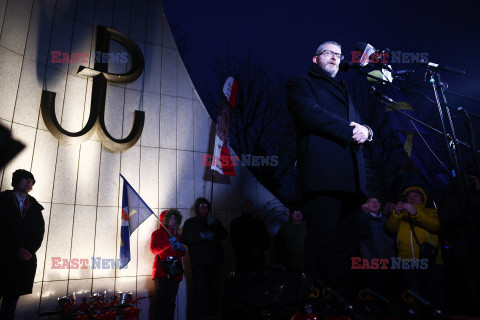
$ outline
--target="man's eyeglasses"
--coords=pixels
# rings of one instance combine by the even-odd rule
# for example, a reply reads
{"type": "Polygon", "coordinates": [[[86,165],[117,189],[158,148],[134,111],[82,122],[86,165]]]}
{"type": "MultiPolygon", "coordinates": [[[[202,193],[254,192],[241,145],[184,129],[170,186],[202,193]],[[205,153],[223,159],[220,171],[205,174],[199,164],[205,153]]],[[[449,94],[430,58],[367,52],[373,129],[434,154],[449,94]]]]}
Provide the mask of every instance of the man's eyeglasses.
{"type": "Polygon", "coordinates": [[[330,50],[326,50],[322,51],[319,55],[325,55],[329,57],[333,56],[333,55],[337,58],[341,60],[345,59],[344,58],[344,57],[341,53],[337,53],[330,50]]]}
{"type": "Polygon", "coordinates": [[[28,178],[25,178],[21,180],[28,183],[32,183],[34,185],[36,181],[32,179],[28,178]]]}

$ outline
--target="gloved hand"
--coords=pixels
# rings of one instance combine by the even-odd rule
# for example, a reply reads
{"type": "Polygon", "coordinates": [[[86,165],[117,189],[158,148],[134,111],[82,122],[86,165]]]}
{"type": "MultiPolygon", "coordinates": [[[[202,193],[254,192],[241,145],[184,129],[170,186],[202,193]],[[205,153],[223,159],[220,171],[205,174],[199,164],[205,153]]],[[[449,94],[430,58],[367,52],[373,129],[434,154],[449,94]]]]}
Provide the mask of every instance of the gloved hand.
{"type": "Polygon", "coordinates": [[[202,240],[213,241],[215,237],[215,234],[211,231],[205,231],[207,232],[202,232],[201,231],[200,236],[202,240]]]}
{"type": "Polygon", "coordinates": [[[216,221],[215,217],[211,216],[208,216],[207,219],[207,225],[209,225],[209,226],[215,223],[216,221]]]}
{"type": "Polygon", "coordinates": [[[182,243],[181,244],[175,236],[173,236],[169,238],[168,239],[171,245],[172,249],[176,250],[185,251],[185,249],[182,243]]]}
{"type": "Polygon", "coordinates": [[[178,241],[173,244],[172,243],[172,248],[175,250],[182,251],[186,251],[186,250],[183,244],[178,241]]]}
{"type": "Polygon", "coordinates": [[[168,239],[171,245],[172,243],[172,245],[176,242],[178,242],[178,239],[174,236],[173,236],[169,238],[168,239]]]}

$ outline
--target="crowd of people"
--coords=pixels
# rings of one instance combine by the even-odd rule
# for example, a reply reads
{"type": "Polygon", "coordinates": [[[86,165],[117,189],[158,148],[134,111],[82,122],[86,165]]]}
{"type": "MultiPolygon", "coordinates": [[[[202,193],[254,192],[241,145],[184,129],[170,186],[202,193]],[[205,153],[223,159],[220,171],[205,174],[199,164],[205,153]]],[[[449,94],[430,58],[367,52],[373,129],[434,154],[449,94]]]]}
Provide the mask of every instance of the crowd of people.
{"type": "MultiPolygon", "coordinates": [[[[198,198],[193,205],[195,216],[186,220],[180,236],[179,229],[182,219],[180,212],[176,209],[170,209],[162,212],[160,219],[162,223],[159,229],[153,232],[151,239],[151,252],[156,255],[152,274],[152,278],[155,282],[156,319],[174,319],[175,301],[180,281],[184,278],[182,274],[171,279],[163,268],[161,263],[177,257],[183,265],[181,258],[186,252],[184,245],[187,245],[193,286],[189,304],[189,318],[194,319],[212,318],[219,315],[221,282],[221,265],[224,261],[224,252],[220,241],[227,238],[228,232],[219,220],[212,215],[211,203],[206,198],[198,198]]],[[[230,236],[236,259],[236,271],[240,273],[253,273],[265,263],[265,250],[270,246],[270,237],[262,220],[254,217],[252,200],[244,200],[241,216],[232,221],[230,227],[230,236]]]]}
{"type": "MultiPolygon", "coordinates": [[[[371,194],[356,213],[358,222],[353,229],[357,229],[358,238],[350,256],[345,256],[351,272],[353,268],[352,258],[366,259],[369,266],[375,259],[387,261],[383,268],[365,268],[351,273],[350,291],[357,291],[368,288],[390,300],[398,299],[405,290],[409,289],[437,306],[470,309],[474,314],[479,291],[475,286],[475,276],[468,254],[460,249],[449,251],[449,244],[463,238],[458,209],[458,200],[451,188],[447,190],[445,199],[439,203],[439,209],[433,208],[424,189],[418,186],[409,186],[395,202],[385,202],[379,194],[371,194]],[[393,259],[424,261],[414,267],[392,269],[393,259]],[[445,291],[447,287],[454,288],[453,292],[445,291]]],[[[289,207],[289,219],[278,230],[275,236],[270,237],[264,222],[255,215],[252,200],[245,200],[241,208],[241,215],[232,220],[229,233],[219,219],[213,216],[211,203],[206,198],[198,198],[193,205],[194,216],[186,220],[181,230],[183,216],[175,207],[160,213],[160,227],[151,234],[150,249],[155,256],[152,272],[152,279],[155,284],[155,296],[154,311],[156,319],[173,319],[179,285],[184,277],[183,258],[188,251],[193,286],[189,306],[189,319],[211,318],[220,315],[221,265],[224,261],[224,251],[221,243],[229,234],[235,258],[235,271],[240,274],[253,274],[267,263],[280,265],[291,272],[304,272],[312,276],[318,286],[329,285],[334,278],[328,278],[328,270],[317,280],[308,268],[311,261],[305,206],[299,200],[289,207]]],[[[35,253],[40,247],[44,235],[43,207],[29,194],[35,182],[33,175],[26,170],[16,170],[12,178],[13,191],[5,191],[0,194],[2,209],[2,241],[9,246],[2,246],[1,272],[10,276],[3,280],[0,292],[1,304],[0,319],[14,319],[15,307],[20,296],[31,293],[36,267],[35,253]]],[[[469,190],[476,209],[480,209],[480,181],[476,173],[470,172],[469,190]]]]}
{"type": "MultiPolygon", "coordinates": [[[[351,256],[346,257],[349,262],[349,268],[354,269],[351,258],[368,259],[368,267],[375,260],[384,260],[383,268],[377,267],[369,267],[351,271],[350,289],[357,293],[367,288],[393,302],[401,300],[404,293],[409,290],[429,301],[436,306],[444,308],[450,304],[446,301],[450,294],[446,291],[446,273],[442,256],[445,249],[440,240],[440,214],[431,204],[424,189],[418,186],[409,186],[395,202],[387,202],[378,194],[370,194],[366,201],[358,208],[358,240],[351,256]],[[420,263],[408,263],[409,268],[399,266],[402,260],[410,261],[423,261],[420,263]],[[398,267],[391,267],[396,262],[398,267]]],[[[218,219],[211,216],[211,204],[204,198],[198,198],[194,206],[195,216],[185,222],[181,237],[178,237],[178,231],[170,231],[176,238],[172,241],[165,229],[161,228],[152,234],[152,253],[157,254],[159,260],[172,256],[183,257],[187,245],[193,282],[192,297],[190,304],[191,319],[211,318],[219,315],[221,279],[220,265],[224,262],[222,245],[219,240],[223,240],[229,234],[235,258],[235,272],[242,274],[254,273],[267,263],[280,265],[290,272],[309,272],[306,267],[310,260],[307,241],[307,222],[304,217],[305,206],[298,201],[289,207],[289,218],[271,238],[263,221],[255,216],[251,200],[247,200],[242,204],[241,216],[232,220],[229,233],[218,219]],[[162,242],[163,246],[153,244],[162,242]]],[[[158,277],[166,277],[164,272],[157,272],[159,264],[155,259],[153,277],[156,285],[158,314],[167,314],[172,316],[159,317],[159,319],[173,319],[172,313],[175,306],[175,296],[182,276],[168,280],[159,280],[158,277]]],[[[177,228],[181,220],[181,216],[175,208],[162,213],[162,221],[171,228],[177,228]],[[171,222],[170,216],[175,216],[176,224],[171,222]]],[[[329,278],[320,278],[322,282],[315,285],[328,285],[329,278]]],[[[480,182],[476,192],[480,196],[480,182]]]]}

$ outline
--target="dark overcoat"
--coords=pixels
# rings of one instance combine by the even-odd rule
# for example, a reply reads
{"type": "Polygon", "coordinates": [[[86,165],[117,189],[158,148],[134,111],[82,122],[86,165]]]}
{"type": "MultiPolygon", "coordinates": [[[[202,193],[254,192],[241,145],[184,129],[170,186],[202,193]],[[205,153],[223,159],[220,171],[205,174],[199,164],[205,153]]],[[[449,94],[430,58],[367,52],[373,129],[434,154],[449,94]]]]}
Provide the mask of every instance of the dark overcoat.
{"type": "Polygon", "coordinates": [[[37,259],[35,253],[41,246],[44,234],[45,226],[42,214],[43,206],[38,203],[33,197],[27,195],[29,203],[28,210],[23,218],[15,202],[13,191],[9,190],[0,193],[0,295],[22,295],[32,293],[32,289],[37,266],[37,259]],[[31,259],[25,261],[18,259],[18,252],[20,248],[26,248],[32,255],[31,259]]]}
{"type": "Polygon", "coordinates": [[[188,252],[190,259],[190,266],[193,267],[197,266],[219,264],[224,261],[224,253],[220,241],[226,238],[228,234],[226,230],[218,219],[215,218],[215,222],[209,226],[207,223],[207,217],[198,214],[194,217],[190,218],[185,221],[181,237],[181,242],[188,246],[188,252]],[[200,235],[201,232],[206,232],[211,231],[215,234],[215,238],[213,241],[203,240],[200,235]]]}
{"type": "Polygon", "coordinates": [[[297,181],[300,193],[303,197],[307,192],[316,191],[340,191],[352,193],[358,195],[361,201],[365,198],[366,190],[363,151],[352,139],[354,128],[349,126],[351,120],[361,124],[360,117],[349,96],[344,82],[336,81],[325,72],[316,64],[312,64],[307,75],[293,76],[287,81],[288,107],[295,124],[296,135],[297,181]]]}
{"type": "Polygon", "coordinates": [[[230,239],[234,250],[236,262],[236,271],[241,272],[254,272],[261,266],[264,264],[265,256],[264,252],[267,248],[270,242],[270,237],[263,221],[254,217],[251,213],[242,213],[242,216],[236,218],[231,222],[230,229],[230,239]]]}

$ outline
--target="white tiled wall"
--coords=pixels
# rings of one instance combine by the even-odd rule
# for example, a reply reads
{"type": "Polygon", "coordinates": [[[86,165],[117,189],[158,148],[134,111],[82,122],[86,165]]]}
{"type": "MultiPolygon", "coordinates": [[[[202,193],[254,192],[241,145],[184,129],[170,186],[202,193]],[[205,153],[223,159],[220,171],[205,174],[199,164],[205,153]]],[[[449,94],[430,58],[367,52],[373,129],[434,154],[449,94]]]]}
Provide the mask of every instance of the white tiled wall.
{"type": "MultiPolygon", "coordinates": [[[[107,129],[111,136],[118,139],[129,134],[127,133],[122,134],[123,130],[123,126],[119,124],[124,123],[124,113],[118,110],[123,110],[126,102],[126,89],[120,87],[114,86],[110,86],[107,91],[106,95],[105,110],[105,124],[107,129]]],[[[134,111],[130,110],[129,115],[130,115],[129,122],[130,127],[126,130],[130,129],[133,117],[130,113],[134,111]]]]}
{"type": "Polygon", "coordinates": [[[95,206],[97,205],[98,186],[101,151],[101,142],[90,140],[81,145],[76,192],[76,204],[95,206]]]}
{"type": "Polygon", "coordinates": [[[37,125],[40,106],[39,102],[41,98],[42,87],[44,75],[44,68],[42,68],[40,63],[28,59],[24,59],[23,64],[15,107],[15,111],[13,119],[14,122],[23,124],[35,128],[37,125]]]}
{"type": "Polygon", "coordinates": [[[65,268],[53,269],[52,258],[69,259],[72,245],[72,232],[74,212],[75,205],[61,204],[52,204],[49,222],[49,230],[46,244],[45,267],[43,281],[68,280],[69,269],[65,268]]]}
{"type": "Polygon", "coordinates": [[[8,2],[7,4],[5,16],[3,23],[2,34],[0,41],[0,45],[13,51],[19,54],[23,54],[24,52],[29,25],[31,8],[32,8],[33,0],[16,0],[18,1],[8,2]]]}
{"type": "Polygon", "coordinates": [[[193,151],[193,123],[194,119],[193,106],[193,100],[184,98],[178,98],[177,117],[177,149],[193,151]]]}
{"type": "Polygon", "coordinates": [[[149,58],[145,60],[145,91],[150,92],[156,93],[160,93],[161,83],[161,72],[162,64],[157,62],[162,61],[162,52],[163,48],[162,46],[148,43],[146,45],[146,56],[149,58]]]}
{"type": "MultiPolygon", "coordinates": [[[[68,281],[64,280],[62,281],[46,281],[42,283],[40,295],[40,303],[39,312],[45,312],[50,311],[54,309],[58,306],[58,297],[62,297],[67,294],[68,286],[68,281]]],[[[20,312],[23,310],[17,308],[16,318],[22,319],[23,315],[22,316],[20,312]]]]}
{"type": "MultiPolygon", "coordinates": [[[[130,89],[136,89],[134,90],[144,91],[144,82],[145,72],[143,72],[136,80],[130,83],[126,84],[126,87],[130,89]]],[[[151,57],[147,56],[146,55],[146,47],[145,49],[146,43],[143,41],[139,41],[137,40],[133,42],[135,42],[141,51],[144,57],[144,59],[151,59],[151,57]]],[[[130,65],[127,65],[127,68],[130,69],[130,65]]]]}
{"type": "MultiPolygon", "coordinates": [[[[85,259],[88,257],[92,257],[94,253],[95,239],[95,224],[97,213],[97,206],[92,206],[76,205],[75,210],[73,224],[73,232],[72,237],[70,259],[85,259]]],[[[92,277],[92,268],[80,268],[70,269],[69,279],[83,279],[92,277]]]]}
{"type": "Polygon", "coordinates": [[[158,208],[158,193],[159,187],[158,176],[159,166],[158,168],[159,156],[159,152],[158,148],[144,147],[141,148],[140,171],[140,186],[139,191],[143,195],[142,198],[151,208],[158,208]]]}
{"type": "Polygon", "coordinates": [[[54,13],[53,9],[46,6],[39,1],[34,1],[30,23],[31,27],[29,29],[25,51],[25,58],[35,61],[42,64],[46,64],[48,58],[51,58],[49,51],[50,38],[54,13]]]}
{"type": "Polygon", "coordinates": [[[16,95],[22,67],[22,56],[11,51],[7,47],[0,46],[0,56],[2,57],[0,60],[0,74],[3,74],[0,78],[0,87],[2,90],[2,106],[0,109],[0,118],[11,121],[13,116],[16,95]]]}
{"type": "Polygon", "coordinates": [[[176,149],[177,133],[177,97],[161,94],[160,111],[160,146],[163,148],[176,149]]]}
{"type": "Polygon", "coordinates": [[[142,146],[145,146],[158,148],[160,143],[159,141],[160,131],[159,125],[160,123],[160,94],[156,93],[145,92],[143,96],[143,109],[145,112],[145,122],[142,136],[141,141],[142,146]]]}
{"type": "MultiPolygon", "coordinates": [[[[191,207],[197,197],[211,198],[211,181],[209,168],[202,165],[201,155],[211,151],[212,137],[212,121],[197,95],[177,50],[164,15],[160,0],[0,0],[0,123],[11,129],[13,137],[23,142],[27,147],[0,172],[1,190],[10,189],[11,175],[18,167],[32,171],[37,181],[31,194],[44,206],[45,236],[41,247],[37,253],[38,265],[32,294],[21,297],[18,306],[17,319],[33,319],[39,313],[57,307],[57,298],[76,291],[79,297],[106,290],[109,296],[118,291],[129,291],[145,297],[155,293],[151,273],[154,256],[149,251],[150,234],[158,228],[158,221],[152,215],[130,236],[131,259],[127,269],[102,268],[92,269],[92,257],[104,259],[119,259],[121,184],[119,173],[123,174],[157,215],[166,208],[178,207],[186,219],[193,215],[191,207]],[[137,43],[145,57],[145,69],[140,78],[129,84],[112,83],[107,86],[105,119],[108,131],[114,138],[124,138],[130,133],[135,109],[145,111],[146,119],[142,136],[135,146],[119,154],[110,153],[103,149],[97,135],[80,145],[60,145],[46,128],[39,110],[42,89],[56,92],[55,107],[57,118],[65,129],[74,132],[81,130],[88,119],[91,100],[92,80],[76,75],[79,65],[93,67],[95,61],[90,57],[88,63],[52,63],[51,51],[95,53],[95,25],[111,27],[127,35],[137,43]],[[88,259],[88,268],[52,268],[52,257],[63,259],[88,259]]],[[[237,178],[215,177],[213,201],[214,213],[228,229],[230,221],[240,213],[239,208],[244,198],[250,197],[258,207],[273,197],[251,175],[246,168],[236,168],[237,178]]],[[[176,319],[186,319],[187,281],[180,284],[177,300],[176,319]]],[[[223,267],[224,273],[234,267],[228,239],[224,244],[227,260],[223,267]]],[[[141,319],[148,319],[151,309],[151,299],[142,299],[141,319]]],[[[130,64],[110,64],[110,72],[123,73],[130,68],[130,64]]],[[[124,48],[116,42],[110,42],[111,52],[123,52],[124,48]]],[[[186,275],[191,275],[186,258],[186,275]]]]}

